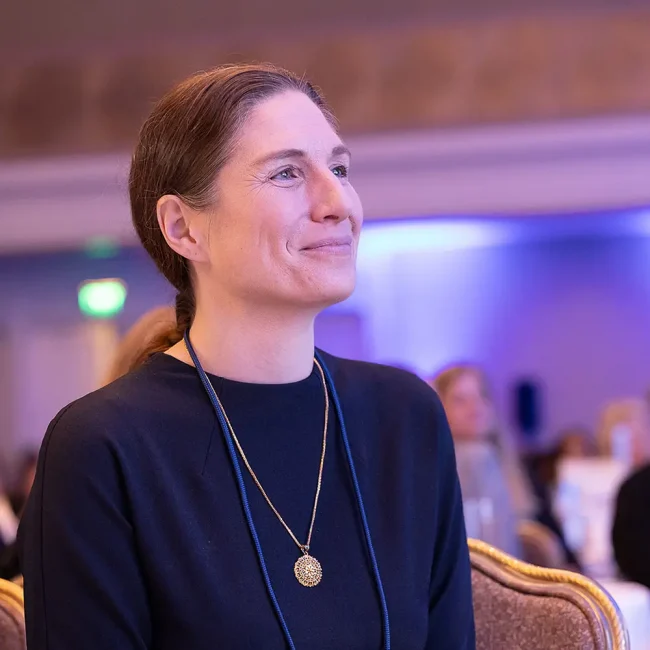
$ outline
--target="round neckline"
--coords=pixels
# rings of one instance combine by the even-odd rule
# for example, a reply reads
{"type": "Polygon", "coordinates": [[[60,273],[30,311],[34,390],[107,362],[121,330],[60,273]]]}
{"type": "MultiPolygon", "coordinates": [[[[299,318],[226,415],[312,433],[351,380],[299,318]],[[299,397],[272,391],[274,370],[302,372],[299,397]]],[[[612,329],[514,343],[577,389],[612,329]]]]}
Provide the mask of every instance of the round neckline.
{"type": "MultiPolygon", "coordinates": [[[[310,373],[307,377],[293,382],[279,383],[269,383],[247,382],[227,378],[207,372],[206,374],[211,383],[223,386],[229,386],[236,388],[258,390],[267,389],[269,390],[287,388],[299,388],[310,383],[317,373],[316,365],[312,363],[312,368],[310,373]]],[[[158,352],[150,357],[149,361],[150,363],[165,359],[164,362],[169,368],[174,368],[185,373],[198,377],[199,376],[195,366],[190,364],[164,352],[158,352]]]]}

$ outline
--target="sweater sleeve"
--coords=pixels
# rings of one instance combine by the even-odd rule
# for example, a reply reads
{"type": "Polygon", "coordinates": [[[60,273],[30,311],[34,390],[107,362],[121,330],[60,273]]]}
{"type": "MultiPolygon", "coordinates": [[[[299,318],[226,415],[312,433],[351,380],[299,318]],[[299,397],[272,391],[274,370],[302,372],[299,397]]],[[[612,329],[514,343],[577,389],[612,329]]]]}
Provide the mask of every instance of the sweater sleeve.
{"type": "Polygon", "coordinates": [[[19,540],[25,585],[27,641],[29,650],[142,650],[150,648],[151,627],[147,597],[136,552],[133,527],[130,523],[119,458],[108,434],[112,424],[98,413],[91,414],[75,408],[74,404],[57,416],[48,429],[41,449],[35,483],[21,523],[19,540]]]}
{"type": "Polygon", "coordinates": [[[463,513],[461,493],[457,472],[453,443],[444,411],[438,401],[437,432],[438,452],[436,462],[436,470],[438,478],[438,494],[435,549],[430,590],[429,621],[429,633],[425,650],[475,650],[475,635],[469,555],[463,513]]]}

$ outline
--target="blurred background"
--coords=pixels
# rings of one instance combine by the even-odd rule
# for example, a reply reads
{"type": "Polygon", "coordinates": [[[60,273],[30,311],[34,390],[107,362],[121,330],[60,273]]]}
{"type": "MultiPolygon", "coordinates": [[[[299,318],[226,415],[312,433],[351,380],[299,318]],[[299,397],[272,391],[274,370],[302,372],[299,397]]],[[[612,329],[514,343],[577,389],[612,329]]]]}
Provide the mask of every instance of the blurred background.
{"type": "MultiPolygon", "coordinates": [[[[63,405],[99,386],[121,335],[147,310],[172,301],[173,293],[138,246],[130,222],[125,180],[136,135],[153,102],[170,86],[195,71],[226,62],[270,61],[304,74],[322,88],[340,120],[342,132],[355,156],[351,177],[364,202],[367,224],[360,249],[358,289],[351,299],[321,315],[317,325],[317,345],[338,355],[406,367],[429,380],[442,368],[461,361],[479,366],[489,380],[491,401],[518,454],[536,466],[558,449],[566,431],[578,431],[594,451],[604,408],[615,399],[647,401],[650,388],[650,5],[639,0],[403,0],[399,3],[265,1],[214,3],[201,0],[124,2],[63,0],[57,3],[13,3],[3,9],[0,36],[0,450],[5,485],[15,481],[21,457],[37,449],[48,423],[63,405]]],[[[609,452],[630,466],[629,449],[609,445],[609,452]]]]}

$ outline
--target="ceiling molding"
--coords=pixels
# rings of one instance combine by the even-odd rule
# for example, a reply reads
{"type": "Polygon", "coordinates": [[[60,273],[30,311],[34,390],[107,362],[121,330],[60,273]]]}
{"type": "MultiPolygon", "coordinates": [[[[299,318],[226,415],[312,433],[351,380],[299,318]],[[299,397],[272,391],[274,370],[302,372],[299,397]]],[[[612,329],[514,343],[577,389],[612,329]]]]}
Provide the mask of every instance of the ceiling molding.
{"type": "Polygon", "coordinates": [[[346,133],[368,133],[392,130],[439,128],[650,112],[650,10],[618,4],[609,11],[556,12],[447,23],[357,29],[307,35],[298,30],[293,39],[268,31],[268,37],[242,36],[237,43],[213,39],[208,43],[186,42],[128,52],[79,53],[61,57],[47,57],[0,66],[0,158],[66,154],[129,151],[153,102],[175,83],[198,70],[228,62],[268,60],[306,76],[323,89],[346,133]]]}
{"type": "MultiPolygon", "coordinates": [[[[349,137],[347,141],[353,151],[352,182],[362,198],[368,220],[429,217],[458,217],[548,215],[588,212],[650,206],[650,117],[621,119],[604,119],[452,130],[413,131],[386,135],[349,137]]],[[[82,248],[91,238],[109,237],[128,245],[135,243],[126,195],[126,178],[129,160],[126,156],[102,155],[0,164],[0,253],[82,248]]]]}

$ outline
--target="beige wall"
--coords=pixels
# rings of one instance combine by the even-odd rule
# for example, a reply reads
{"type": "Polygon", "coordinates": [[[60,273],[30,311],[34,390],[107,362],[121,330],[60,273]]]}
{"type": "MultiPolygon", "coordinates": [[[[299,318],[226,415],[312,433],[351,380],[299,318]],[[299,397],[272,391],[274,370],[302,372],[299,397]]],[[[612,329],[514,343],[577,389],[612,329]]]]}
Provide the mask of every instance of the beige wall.
{"type": "Polygon", "coordinates": [[[102,322],[86,322],[52,323],[33,318],[30,322],[18,324],[14,322],[5,339],[6,358],[3,373],[12,398],[1,404],[0,413],[9,423],[2,446],[3,452],[10,455],[22,449],[38,447],[49,423],[59,410],[72,401],[97,388],[113,355],[117,338],[114,324],[102,322]]]}

